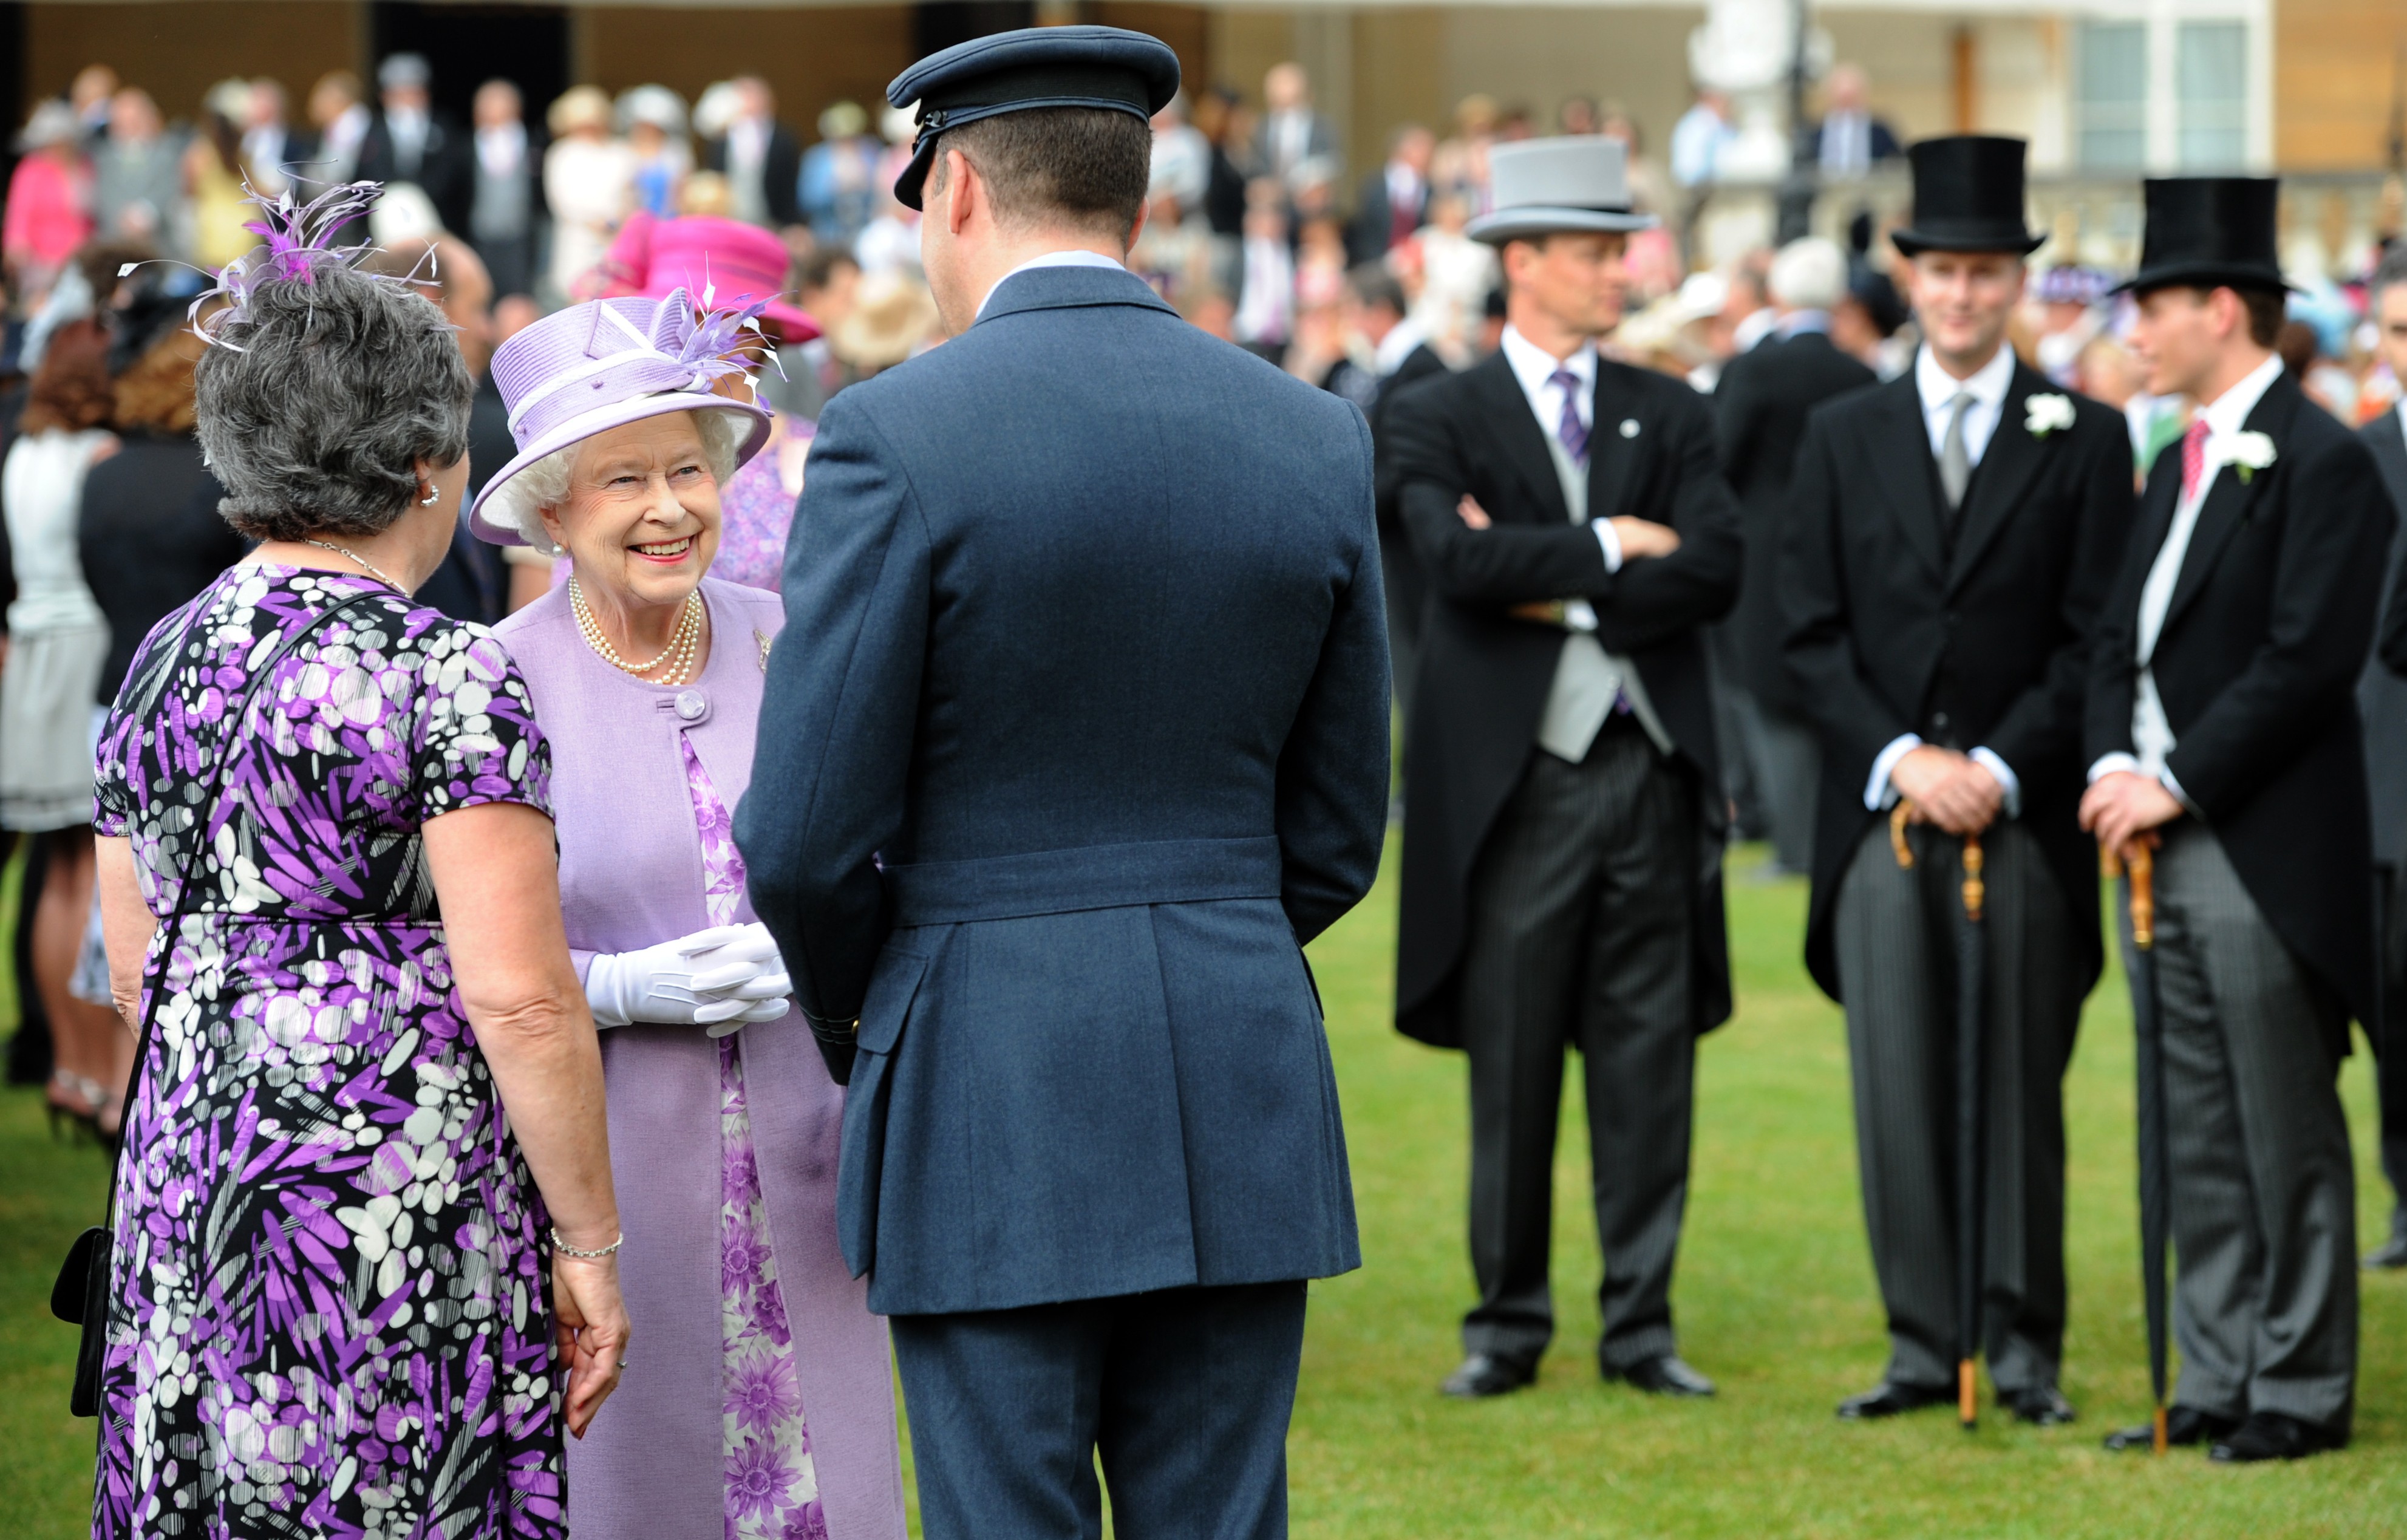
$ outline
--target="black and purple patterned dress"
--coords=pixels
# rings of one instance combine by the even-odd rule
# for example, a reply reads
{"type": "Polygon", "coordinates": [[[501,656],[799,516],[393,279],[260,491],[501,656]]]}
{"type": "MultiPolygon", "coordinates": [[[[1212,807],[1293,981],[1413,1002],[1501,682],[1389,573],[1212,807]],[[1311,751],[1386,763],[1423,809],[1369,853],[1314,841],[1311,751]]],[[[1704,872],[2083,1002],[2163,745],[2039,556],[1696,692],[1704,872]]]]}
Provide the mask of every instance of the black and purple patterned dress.
{"type": "Polygon", "coordinates": [[[206,883],[177,929],[120,1175],[94,1536],[323,1537],[327,1540],[564,1536],[560,1383],[552,1365],[540,1202],[460,1006],[418,833],[428,819],[484,802],[521,802],[548,813],[549,759],[515,664],[491,635],[347,575],[256,564],[232,569],[193,602],[207,612],[179,654],[185,610],[161,622],[136,658],[98,753],[99,832],[130,838],[152,912],[172,913],[180,872],[206,883]],[[385,594],[320,629],[256,682],[249,675],[279,636],[346,596],[385,594]],[[196,828],[211,753],[230,743],[233,755],[207,827],[196,828]],[[229,698],[249,692],[240,723],[224,721],[229,698]]]}

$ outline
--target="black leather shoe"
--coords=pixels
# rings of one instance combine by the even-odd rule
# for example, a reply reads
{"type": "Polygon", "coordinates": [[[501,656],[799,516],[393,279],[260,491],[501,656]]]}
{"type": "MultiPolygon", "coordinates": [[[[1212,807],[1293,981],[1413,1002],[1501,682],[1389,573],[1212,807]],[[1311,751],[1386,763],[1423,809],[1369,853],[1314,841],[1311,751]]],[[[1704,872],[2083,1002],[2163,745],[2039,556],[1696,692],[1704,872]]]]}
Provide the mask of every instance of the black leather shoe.
{"type": "Polygon", "coordinates": [[[1953,1403],[1956,1398],[1952,1390],[1943,1387],[1922,1387],[1885,1382],[1871,1390],[1846,1399],[1839,1405],[1835,1416],[1844,1420],[1868,1420],[1884,1419],[1938,1405],[1953,1403]]]}
{"type": "Polygon", "coordinates": [[[1637,1390],[1652,1394],[1674,1397],[1694,1398],[1712,1397],[1717,1392],[1715,1384],[1674,1353],[1645,1360],[1625,1369],[1602,1368],[1603,1378],[1624,1380],[1637,1390]]]}
{"type": "Polygon", "coordinates": [[[2369,1270],[2393,1270],[2407,1267],[2407,1226],[2394,1220],[2391,1235],[2385,1244],[2363,1258],[2363,1265],[2369,1270]]]}
{"type": "Polygon", "coordinates": [[[2016,1390],[2001,1392],[2000,1401],[2023,1423],[2040,1427],[2058,1426],[2073,1422],[2077,1416],[2076,1410],[2054,1385],[2029,1387],[2016,1390]]]}
{"type": "MultiPolygon", "coordinates": [[[[2233,1419],[2177,1405],[2170,1409],[2168,1419],[2168,1442],[2171,1447],[2190,1447],[2219,1440],[2241,1425],[2233,1419]]],[[[2109,1433],[2103,1441],[2104,1447],[2112,1451],[2151,1452],[2155,1447],[2153,1423],[2123,1428],[2109,1433]]]]}
{"type": "Polygon", "coordinates": [[[1504,1394],[1530,1385],[1535,1379],[1535,1366],[1483,1353],[1473,1353],[1441,1384],[1441,1393],[1449,1397],[1468,1399],[1485,1398],[1504,1394]]]}
{"type": "Polygon", "coordinates": [[[2217,1463],[2248,1463],[2277,1460],[2291,1461],[2346,1447],[2347,1435],[2276,1411],[2253,1412],[2236,1430],[2213,1444],[2208,1457],[2217,1463]]]}

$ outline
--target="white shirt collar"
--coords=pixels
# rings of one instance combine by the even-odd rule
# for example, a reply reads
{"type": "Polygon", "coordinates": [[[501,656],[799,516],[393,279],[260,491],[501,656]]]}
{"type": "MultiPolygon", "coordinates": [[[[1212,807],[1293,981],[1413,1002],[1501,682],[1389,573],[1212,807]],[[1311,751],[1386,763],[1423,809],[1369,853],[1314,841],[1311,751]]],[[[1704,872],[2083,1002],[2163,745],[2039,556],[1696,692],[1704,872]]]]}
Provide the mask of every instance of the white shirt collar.
{"type": "Polygon", "coordinates": [[[2001,409],[2012,381],[2015,360],[2012,347],[2001,341],[1991,360],[1968,378],[1958,380],[1939,364],[1927,344],[1917,350],[1915,372],[1919,399],[1926,414],[1944,411],[1959,391],[1970,392],[1977,405],[1993,414],[2001,409]]]}
{"type": "Polygon", "coordinates": [[[1560,399],[1548,405],[1545,393],[1554,389],[1549,380],[1558,370],[1569,370],[1579,381],[1577,406],[1583,420],[1588,418],[1599,357],[1593,341],[1586,343],[1569,358],[1560,360],[1530,341],[1509,323],[1503,332],[1502,350],[1533,412],[1551,434],[1560,420],[1560,399]]]}
{"type": "Polygon", "coordinates": [[[1374,372],[1383,378],[1392,376],[1414,350],[1428,340],[1426,330],[1417,317],[1407,316],[1390,329],[1374,349],[1374,372]]]}
{"type": "Polygon", "coordinates": [[[1053,267],[1085,267],[1127,272],[1125,264],[1090,250],[1070,250],[1044,253],[1019,264],[1001,278],[982,300],[974,321],[981,316],[996,292],[1016,276],[1035,269],[1053,267]]]}
{"type": "Polygon", "coordinates": [[[2243,431],[2247,420],[2284,368],[2279,355],[2272,355],[2214,401],[2203,406],[2200,411],[2209,424],[2209,447],[2216,440],[2226,439],[2243,431]]]}

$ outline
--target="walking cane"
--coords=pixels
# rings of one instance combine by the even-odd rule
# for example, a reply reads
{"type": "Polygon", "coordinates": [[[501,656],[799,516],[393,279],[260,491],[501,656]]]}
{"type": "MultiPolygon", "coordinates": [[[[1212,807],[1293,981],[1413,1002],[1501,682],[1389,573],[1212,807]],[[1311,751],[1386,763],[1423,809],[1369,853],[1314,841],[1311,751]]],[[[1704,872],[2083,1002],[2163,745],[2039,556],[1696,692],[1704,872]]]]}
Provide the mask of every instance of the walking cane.
{"type": "MultiPolygon", "coordinates": [[[[1958,1381],[1959,1425],[1968,1432],[1977,1427],[1977,1362],[1981,1351],[1984,1283],[1986,1113],[1983,1017],[1986,982],[1985,852],[1979,834],[1963,836],[1962,924],[1955,926],[1958,961],[1957,1042],[1957,1168],[1958,1381]]],[[[1892,849],[1901,868],[1912,868],[1915,860],[1906,834],[1912,806],[1901,798],[1890,818],[1892,849]]]]}
{"type": "MultiPolygon", "coordinates": [[[[2154,1452],[2168,1453],[2168,1293],[2166,1277],[2170,1192],[2170,1160],[2165,1099],[2160,1005],[2153,956],[2153,855],[2149,846],[2134,843],[2128,855],[2128,897],[2132,943],[2129,968],[2134,1023],[2143,1276],[2151,1382],[2154,1398],[2154,1452]]],[[[2116,876],[2115,852],[2101,848],[2101,866],[2108,877],[2116,876]]]]}

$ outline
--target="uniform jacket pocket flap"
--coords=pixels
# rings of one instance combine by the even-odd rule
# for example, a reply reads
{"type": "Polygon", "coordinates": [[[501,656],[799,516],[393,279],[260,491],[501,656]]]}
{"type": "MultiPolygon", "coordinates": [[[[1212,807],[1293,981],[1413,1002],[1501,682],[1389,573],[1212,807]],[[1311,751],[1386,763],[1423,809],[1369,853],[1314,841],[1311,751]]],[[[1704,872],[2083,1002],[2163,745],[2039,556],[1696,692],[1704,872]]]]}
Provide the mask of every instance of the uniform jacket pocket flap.
{"type": "Polygon", "coordinates": [[[882,955],[875,970],[861,1013],[857,1045],[862,1052],[890,1054],[894,1050],[930,959],[890,947],[882,955]]]}

